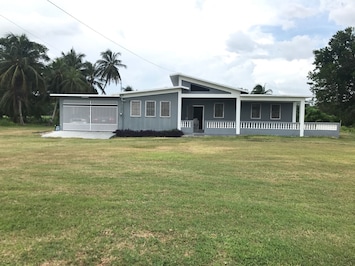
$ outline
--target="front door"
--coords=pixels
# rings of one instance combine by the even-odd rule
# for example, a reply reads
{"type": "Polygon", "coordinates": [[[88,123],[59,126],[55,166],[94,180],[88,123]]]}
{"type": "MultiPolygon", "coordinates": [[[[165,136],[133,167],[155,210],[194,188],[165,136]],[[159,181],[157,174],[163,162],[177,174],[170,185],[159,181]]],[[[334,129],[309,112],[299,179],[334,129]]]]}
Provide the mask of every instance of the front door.
{"type": "Polygon", "coordinates": [[[193,118],[194,128],[194,132],[198,132],[202,133],[204,128],[204,106],[194,106],[193,109],[193,118]]]}

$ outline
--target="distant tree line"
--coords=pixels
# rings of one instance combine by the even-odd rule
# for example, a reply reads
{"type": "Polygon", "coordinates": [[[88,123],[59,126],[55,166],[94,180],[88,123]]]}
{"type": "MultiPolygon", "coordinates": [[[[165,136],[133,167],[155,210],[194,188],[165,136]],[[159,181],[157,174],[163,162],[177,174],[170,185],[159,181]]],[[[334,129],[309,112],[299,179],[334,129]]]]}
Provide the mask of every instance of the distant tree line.
{"type": "Polygon", "coordinates": [[[126,67],[119,58],[120,54],[113,52],[109,49],[101,53],[101,58],[94,63],[85,60],[85,55],[81,53],[77,53],[73,48],[67,53],[62,52],[61,56],[51,60],[47,54],[48,49],[43,45],[29,40],[25,34],[21,35],[9,34],[4,37],[0,38],[0,118],[5,115],[9,117],[14,123],[24,124],[29,117],[39,118],[44,114],[50,114],[52,111],[52,120],[56,117],[57,102],[49,99],[49,93],[77,93],[106,94],[105,89],[111,82],[118,84],[121,80],[121,76],[119,72],[119,68],[126,67]]]}

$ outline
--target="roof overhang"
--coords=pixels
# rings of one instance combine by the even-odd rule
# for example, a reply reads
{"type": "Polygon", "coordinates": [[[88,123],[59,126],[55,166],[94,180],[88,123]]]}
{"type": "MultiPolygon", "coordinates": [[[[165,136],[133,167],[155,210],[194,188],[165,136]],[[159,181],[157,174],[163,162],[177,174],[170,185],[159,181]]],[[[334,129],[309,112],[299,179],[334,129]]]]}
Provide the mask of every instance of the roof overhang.
{"type": "Polygon", "coordinates": [[[65,97],[80,98],[120,98],[120,95],[107,95],[89,94],[58,94],[52,93],[54,94],[50,94],[50,97],[67,98],[65,97]]]}
{"type": "Polygon", "coordinates": [[[133,91],[123,92],[119,95],[123,98],[135,97],[144,96],[156,95],[172,93],[177,93],[182,91],[183,90],[190,90],[189,88],[182,86],[172,86],[174,87],[169,87],[154,89],[149,90],[133,91]]]}
{"type": "Polygon", "coordinates": [[[248,94],[246,95],[241,95],[240,97],[241,101],[251,101],[270,102],[274,101],[281,102],[299,102],[305,100],[309,98],[312,98],[312,96],[307,96],[287,95],[275,95],[255,94],[248,94]]]}

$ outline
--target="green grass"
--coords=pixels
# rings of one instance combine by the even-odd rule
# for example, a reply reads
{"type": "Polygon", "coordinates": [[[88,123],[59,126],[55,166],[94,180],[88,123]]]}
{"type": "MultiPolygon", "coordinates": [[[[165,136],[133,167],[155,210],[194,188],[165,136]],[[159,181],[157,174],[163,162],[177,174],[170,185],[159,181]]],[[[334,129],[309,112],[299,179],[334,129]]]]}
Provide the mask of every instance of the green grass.
{"type": "Polygon", "coordinates": [[[40,127],[0,127],[0,265],[29,265],[355,265],[355,133],[348,132],[339,138],[224,137],[178,138],[126,138],[106,140],[54,139],[41,138],[39,132],[51,129],[40,127]]]}

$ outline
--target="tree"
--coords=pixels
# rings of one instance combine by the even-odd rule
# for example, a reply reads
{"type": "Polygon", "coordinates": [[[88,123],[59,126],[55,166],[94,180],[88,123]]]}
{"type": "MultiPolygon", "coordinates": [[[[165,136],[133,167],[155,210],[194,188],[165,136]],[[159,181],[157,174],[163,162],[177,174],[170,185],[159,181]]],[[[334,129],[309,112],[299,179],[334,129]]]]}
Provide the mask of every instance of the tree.
{"type": "Polygon", "coordinates": [[[11,116],[14,122],[19,122],[20,124],[24,124],[24,120],[23,113],[25,108],[28,107],[29,99],[32,97],[41,97],[45,92],[45,83],[42,75],[45,67],[44,62],[48,61],[47,48],[40,44],[30,41],[25,34],[19,35],[9,34],[3,38],[0,38],[0,86],[3,91],[0,101],[1,108],[7,112],[9,116],[11,116]]]}
{"type": "Polygon", "coordinates": [[[127,66],[121,63],[123,62],[117,58],[122,54],[118,53],[115,53],[108,49],[104,52],[100,53],[102,58],[96,62],[98,67],[98,73],[101,78],[104,82],[104,87],[105,89],[107,85],[111,83],[111,81],[117,84],[121,81],[121,77],[118,68],[122,67],[126,68],[127,66]]]}
{"type": "Polygon", "coordinates": [[[253,89],[251,92],[251,94],[271,94],[274,92],[270,89],[266,90],[265,88],[266,87],[259,84],[257,84],[253,89]]]}
{"type": "Polygon", "coordinates": [[[350,27],[342,31],[338,31],[330,40],[326,47],[314,51],[315,60],[312,64],[316,66],[313,71],[309,72],[308,77],[312,92],[316,98],[316,104],[320,110],[329,114],[334,115],[341,119],[343,124],[348,126],[355,123],[355,90],[354,86],[355,76],[355,41],[354,28],[350,27]]]}
{"type": "Polygon", "coordinates": [[[102,94],[106,94],[105,91],[103,82],[100,77],[98,71],[97,64],[93,64],[89,62],[86,62],[85,64],[86,74],[86,78],[89,84],[93,91],[96,91],[98,94],[98,89],[100,90],[102,94]]]}

